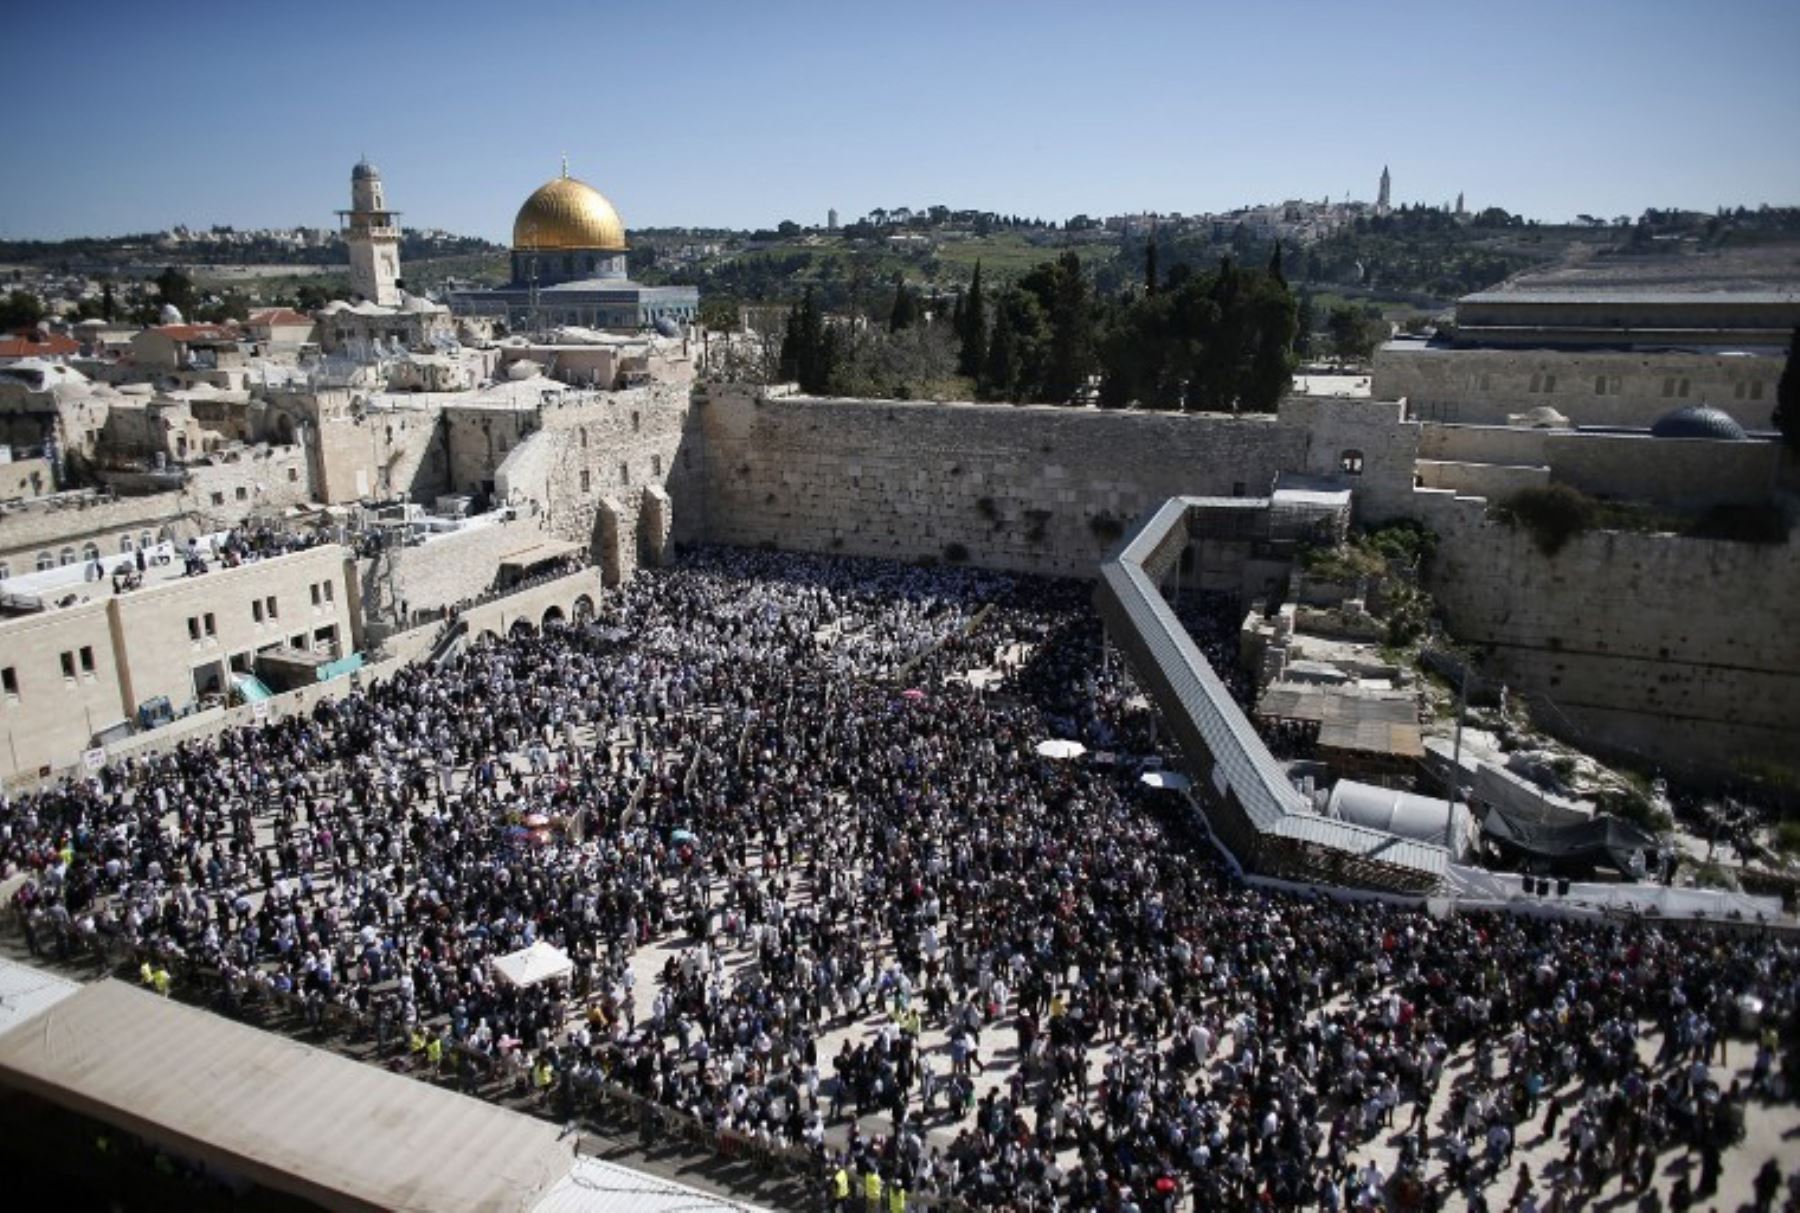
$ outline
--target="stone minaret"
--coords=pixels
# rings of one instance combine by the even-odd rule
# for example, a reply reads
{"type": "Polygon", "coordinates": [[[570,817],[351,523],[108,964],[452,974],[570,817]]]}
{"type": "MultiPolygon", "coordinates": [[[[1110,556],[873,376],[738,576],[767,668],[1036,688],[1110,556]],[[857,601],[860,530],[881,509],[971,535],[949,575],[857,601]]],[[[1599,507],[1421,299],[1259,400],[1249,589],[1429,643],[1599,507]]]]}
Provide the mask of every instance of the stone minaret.
{"type": "Polygon", "coordinates": [[[364,159],[354,167],[352,175],[352,209],[339,212],[344,239],[348,245],[353,293],[381,306],[396,306],[400,299],[399,277],[400,273],[398,212],[387,209],[382,181],[376,168],[364,159]]]}
{"type": "Polygon", "coordinates": [[[1390,198],[1391,179],[1388,168],[1384,165],[1380,179],[1378,195],[1375,206],[1376,215],[1387,215],[1391,209],[1390,198]]]}

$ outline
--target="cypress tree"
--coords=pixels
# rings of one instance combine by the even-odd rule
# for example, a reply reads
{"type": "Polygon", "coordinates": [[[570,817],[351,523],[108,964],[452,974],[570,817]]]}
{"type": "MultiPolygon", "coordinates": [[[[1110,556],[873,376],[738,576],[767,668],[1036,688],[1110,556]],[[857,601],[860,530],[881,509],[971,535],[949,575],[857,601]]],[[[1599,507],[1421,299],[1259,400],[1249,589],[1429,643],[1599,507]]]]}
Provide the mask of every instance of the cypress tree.
{"type": "Polygon", "coordinates": [[[980,378],[985,368],[987,329],[980,263],[978,259],[973,274],[970,289],[964,302],[957,330],[961,340],[958,361],[958,373],[973,379],[980,378]]]}
{"type": "Polygon", "coordinates": [[[1283,274],[1282,242],[1277,240],[1272,251],[1268,267],[1268,272],[1275,282],[1285,289],[1286,280],[1283,274]]]}
{"type": "Polygon", "coordinates": [[[1018,374],[1015,336],[1006,314],[1003,300],[998,308],[992,337],[987,350],[982,385],[983,393],[987,398],[1000,400],[1011,399],[1018,374]]]}
{"type": "Polygon", "coordinates": [[[911,327],[916,322],[918,309],[916,299],[906,286],[903,278],[897,277],[894,300],[890,311],[889,324],[890,332],[899,332],[911,327]]]}
{"type": "Polygon", "coordinates": [[[1146,248],[1145,267],[1145,282],[1146,294],[1153,295],[1157,294],[1159,277],[1158,252],[1156,236],[1153,230],[1146,248]]]}

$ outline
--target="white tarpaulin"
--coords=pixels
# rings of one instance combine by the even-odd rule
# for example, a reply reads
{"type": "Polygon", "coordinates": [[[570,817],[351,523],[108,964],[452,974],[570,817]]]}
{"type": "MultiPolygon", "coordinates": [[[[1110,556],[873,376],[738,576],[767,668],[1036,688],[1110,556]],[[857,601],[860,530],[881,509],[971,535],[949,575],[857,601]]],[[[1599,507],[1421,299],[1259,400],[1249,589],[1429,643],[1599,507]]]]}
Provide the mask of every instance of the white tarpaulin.
{"type": "Polygon", "coordinates": [[[1081,743],[1073,740],[1051,739],[1037,743],[1036,752],[1041,756],[1054,759],[1066,759],[1078,757],[1086,752],[1086,747],[1081,743]]]}
{"type": "Polygon", "coordinates": [[[1161,771],[1147,771],[1140,776],[1140,782],[1152,788],[1168,790],[1187,790],[1191,785],[1191,781],[1185,776],[1177,772],[1161,771]]]}
{"type": "Polygon", "coordinates": [[[570,976],[574,968],[572,960],[561,950],[540,940],[526,948],[495,959],[492,963],[495,975],[513,986],[523,988],[570,976]]]}

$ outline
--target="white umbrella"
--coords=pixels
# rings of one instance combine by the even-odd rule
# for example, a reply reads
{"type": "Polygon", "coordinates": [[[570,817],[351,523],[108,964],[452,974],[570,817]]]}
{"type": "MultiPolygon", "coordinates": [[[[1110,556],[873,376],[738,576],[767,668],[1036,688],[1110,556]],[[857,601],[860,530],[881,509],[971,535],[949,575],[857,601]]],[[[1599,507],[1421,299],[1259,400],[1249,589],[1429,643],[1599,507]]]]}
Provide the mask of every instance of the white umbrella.
{"type": "Polygon", "coordinates": [[[497,958],[492,962],[495,976],[516,987],[523,988],[570,976],[574,968],[573,962],[565,952],[540,940],[526,948],[497,958]]]}
{"type": "Polygon", "coordinates": [[[999,671],[988,668],[980,668],[966,672],[963,680],[971,687],[980,691],[1003,682],[1003,676],[999,671]]]}
{"type": "Polygon", "coordinates": [[[1189,789],[1191,782],[1185,775],[1175,772],[1156,770],[1144,772],[1140,777],[1140,782],[1152,788],[1177,791],[1189,789]]]}
{"type": "Polygon", "coordinates": [[[1040,742],[1036,747],[1036,752],[1041,756],[1054,759],[1066,759],[1079,757],[1087,752],[1085,746],[1077,741],[1061,739],[1050,739],[1040,742]]]}

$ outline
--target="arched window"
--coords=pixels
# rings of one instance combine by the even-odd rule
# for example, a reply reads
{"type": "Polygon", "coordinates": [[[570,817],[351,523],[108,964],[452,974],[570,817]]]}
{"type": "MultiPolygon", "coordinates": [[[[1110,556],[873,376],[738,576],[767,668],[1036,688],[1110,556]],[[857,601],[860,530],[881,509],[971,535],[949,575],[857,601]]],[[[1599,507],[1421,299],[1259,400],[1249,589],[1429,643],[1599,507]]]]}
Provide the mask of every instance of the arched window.
{"type": "Polygon", "coordinates": [[[588,445],[588,434],[585,426],[579,428],[579,440],[581,448],[585,449],[588,445]]]}
{"type": "Polygon", "coordinates": [[[61,550],[59,558],[59,564],[65,566],[76,563],[76,553],[72,547],[66,547],[61,550]]]}
{"type": "Polygon", "coordinates": [[[120,536],[120,551],[123,555],[133,553],[134,547],[133,537],[128,533],[120,536]]]}
{"type": "Polygon", "coordinates": [[[84,563],[96,561],[99,559],[99,548],[97,544],[93,542],[89,542],[84,545],[82,556],[84,563]]]}
{"type": "Polygon", "coordinates": [[[52,553],[48,551],[43,551],[38,554],[36,560],[36,567],[37,571],[44,571],[55,567],[55,559],[52,553]]]}
{"type": "Polygon", "coordinates": [[[150,532],[146,531],[139,534],[139,545],[140,549],[147,550],[155,546],[153,538],[150,532]]]}
{"type": "Polygon", "coordinates": [[[10,566],[8,562],[0,561],[0,581],[3,581],[11,577],[10,566]]]}
{"type": "Polygon", "coordinates": [[[1340,455],[1339,466],[1342,473],[1348,475],[1357,476],[1363,474],[1364,464],[1364,455],[1362,451],[1355,449],[1346,449],[1340,455]]]}

